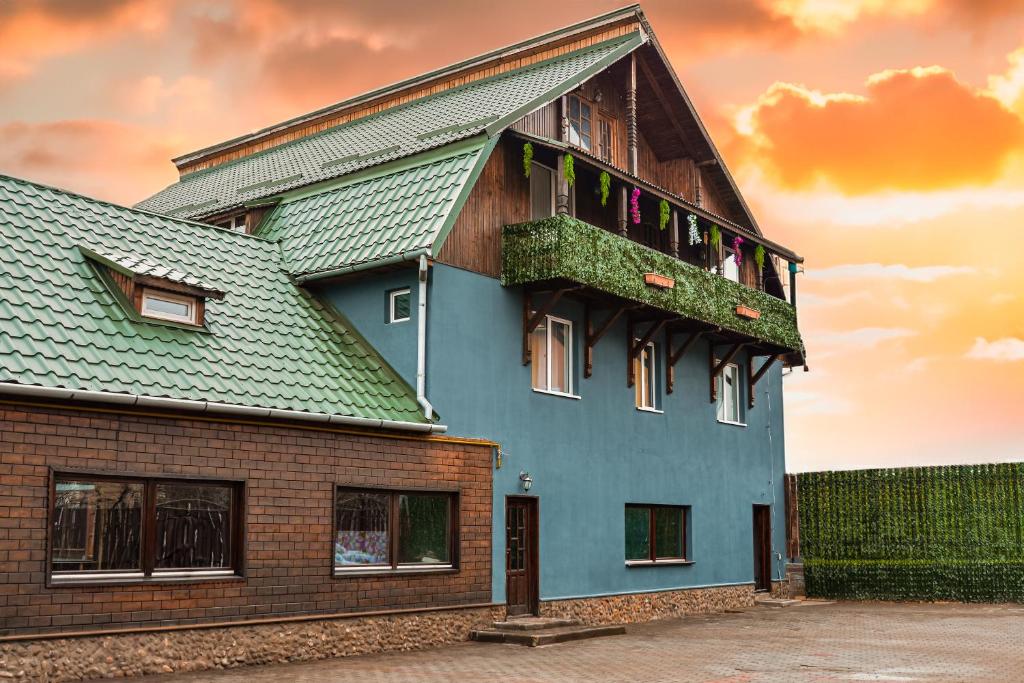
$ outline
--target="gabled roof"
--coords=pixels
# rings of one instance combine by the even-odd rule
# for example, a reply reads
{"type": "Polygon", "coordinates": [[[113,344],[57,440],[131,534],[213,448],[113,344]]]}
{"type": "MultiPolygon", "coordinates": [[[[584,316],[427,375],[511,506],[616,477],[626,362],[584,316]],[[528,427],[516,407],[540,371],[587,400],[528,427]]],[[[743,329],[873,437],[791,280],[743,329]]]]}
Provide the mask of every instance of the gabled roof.
{"type": "Polygon", "coordinates": [[[415,157],[344,178],[332,189],[298,193],[293,197],[286,196],[267,218],[260,232],[261,236],[280,241],[289,272],[303,280],[343,269],[354,269],[362,264],[428,253],[439,236],[448,230],[491,149],[482,135],[473,140],[419,155],[415,157]]]}
{"type": "Polygon", "coordinates": [[[185,175],[180,181],[136,205],[140,208],[180,217],[208,216],[293,189],[335,178],[487,132],[492,135],[581,82],[642,44],[644,38],[638,31],[488,78],[431,95],[219,166],[185,175]]]}
{"type": "Polygon", "coordinates": [[[223,292],[191,275],[180,270],[173,266],[157,264],[141,256],[103,249],[96,251],[79,244],[79,249],[88,257],[103,265],[123,274],[131,276],[146,276],[183,285],[222,297],[223,292]]]}
{"type": "Polygon", "coordinates": [[[6,322],[0,352],[0,392],[33,387],[200,402],[208,410],[243,407],[301,412],[326,421],[337,415],[367,426],[425,425],[414,392],[342,317],[296,286],[284,271],[279,244],[210,226],[126,208],[0,175],[0,315],[6,322]],[[223,300],[208,300],[205,331],[133,317],[113,284],[78,246],[87,244],[94,253],[115,255],[129,248],[139,263],[164,263],[225,295],[223,300]]]}

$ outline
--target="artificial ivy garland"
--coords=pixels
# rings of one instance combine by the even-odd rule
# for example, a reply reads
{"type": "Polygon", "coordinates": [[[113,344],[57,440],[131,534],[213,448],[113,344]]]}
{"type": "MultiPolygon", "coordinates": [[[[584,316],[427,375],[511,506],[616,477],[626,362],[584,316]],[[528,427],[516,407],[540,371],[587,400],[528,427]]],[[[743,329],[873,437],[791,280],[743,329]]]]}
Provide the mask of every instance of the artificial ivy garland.
{"type": "Polygon", "coordinates": [[[671,212],[669,203],[663,199],[659,205],[659,228],[664,231],[670,219],[671,212]]]}
{"type": "Polygon", "coordinates": [[[758,245],[755,250],[754,255],[754,260],[757,265],[759,273],[763,274],[766,253],[763,245],[758,245]]]}
{"type": "Polygon", "coordinates": [[[735,253],[734,259],[737,266],[740,266],[742,263],[742,250],[741,248],[744,241],[742,237],[736,236],[733,242],[733,249],[735,253]]]}
{"type": "Polygon", "coordinates": [[[709,243],[711,247],[716,248],[720,246],[722,238],[720,228],[716,224],[712,224],[710,231],[709,239],[709,243]]]}
{"type": "Polygon", "coordinates": [[[631,194],[630,203],[630,211],[633,224],[640,224],[641,220],[639,201],[641,192],[639,188],[634,187],[631,194]]]}
{"type": "Polygon", "coordinates": [[[569,187],[573,187],[575,182],[574,159],[572,155],[568,154],[564,155],[563,166],[564,174],[569,187]]]}
{"type": "Polygon", "coordinates": [[[611,184],[611,180],[610,176],[606,171],[601,171],[599,178],[601,207],[606,207],[610,192],[611,184]]]}
{"type": "Polygon", "coordinates": [[[689,225],[688,234],[690,246],[698,245],[702,242],[697,223],[697,217],[692,213],[688,215],[687,220],[689,225]]]}
{"type": "Polygon", "coordinates": [[[531,166],[534,154],[533,144],[526,142],[523,147],[523,168],[525,177],[529,178],[531,174],[531,166]]]}

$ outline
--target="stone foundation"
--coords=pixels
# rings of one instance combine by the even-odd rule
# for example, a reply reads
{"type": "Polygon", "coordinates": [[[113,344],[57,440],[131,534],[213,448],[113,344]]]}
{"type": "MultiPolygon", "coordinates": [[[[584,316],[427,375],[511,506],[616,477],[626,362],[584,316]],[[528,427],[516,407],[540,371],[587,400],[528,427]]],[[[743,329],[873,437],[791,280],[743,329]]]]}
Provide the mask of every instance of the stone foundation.
{"type": "Polygon", "coordinates": [[[88,679],[228,668],[249,665],[294,662],[393,651],[416,650],[466,641],[470,630],[490,625],[505,610],[501,608],[468,609],[379,616],[196,629],[0,642],[0,680],[53,683],[88,679]]]}
{"type": "Polygon", "coordinates": [[[771,587],[770,594],[772,598],[785,599],[791,598],[791,590],[789,580],[784,580],[782,581],[773,581],[771,587]]]}
{"type": "Polygon", "coordinates": [[[677,617],[692,614],[705,614],[754,606],[754,595],[752,583],[734,586],[688,589],[542,602],[540,608],[541,616],[577,619],[587,625],[634,623],[677,617]]]}

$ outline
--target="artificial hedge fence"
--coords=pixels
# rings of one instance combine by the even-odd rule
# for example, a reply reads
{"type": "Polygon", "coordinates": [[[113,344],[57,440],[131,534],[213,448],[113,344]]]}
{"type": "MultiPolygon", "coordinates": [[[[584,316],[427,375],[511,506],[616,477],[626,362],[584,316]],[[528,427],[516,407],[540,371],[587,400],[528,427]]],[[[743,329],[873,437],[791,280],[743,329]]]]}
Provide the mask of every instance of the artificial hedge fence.
{"type": "Polygon", "coordinates": [[[787,302],[761,291],[750,288],[567,215],[558,215],[533,222],[507,226],[503,230],[502,285],[510,286],[562,278],[621,297],[757,338],[794,351],[802,351],[802,343],[797,324],[795,308],[787,302]],[[670,289],[659,289],[645,285],[644,274],[653,272],[673,278],[676,284],[670,289]],[[758,320],[738,317],[736,310],[740,305],[760,311],[758,320]]]}
{"type": "Polygon", "coordinates": [[[1024,601],[1024,463],[912,468],[806,473],[797,475],[800,544],[808,596],[847,599],[946,600],[973,602],[1024,601]]]}

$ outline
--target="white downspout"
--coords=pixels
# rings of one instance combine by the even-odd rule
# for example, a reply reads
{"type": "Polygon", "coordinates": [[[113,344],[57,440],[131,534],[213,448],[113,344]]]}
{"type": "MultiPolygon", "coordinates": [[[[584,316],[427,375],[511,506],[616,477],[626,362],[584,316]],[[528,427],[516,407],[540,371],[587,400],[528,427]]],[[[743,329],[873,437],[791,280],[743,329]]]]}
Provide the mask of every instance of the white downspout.
{"type": "Polygon", "coordinates": [[[417,337],[417,375],[416,386],[418,403],[423,408],[425,417],[429,420],[433,415],[433,407],[425,395],[426,383],[426,337],[427,309],[428,261],[426,255],[421,254],[419,260],[418,278],[419,282],[418,296],[417,337]]]}

